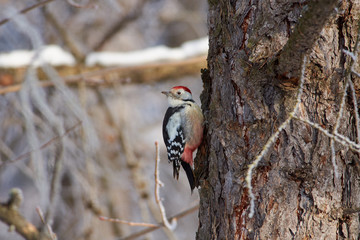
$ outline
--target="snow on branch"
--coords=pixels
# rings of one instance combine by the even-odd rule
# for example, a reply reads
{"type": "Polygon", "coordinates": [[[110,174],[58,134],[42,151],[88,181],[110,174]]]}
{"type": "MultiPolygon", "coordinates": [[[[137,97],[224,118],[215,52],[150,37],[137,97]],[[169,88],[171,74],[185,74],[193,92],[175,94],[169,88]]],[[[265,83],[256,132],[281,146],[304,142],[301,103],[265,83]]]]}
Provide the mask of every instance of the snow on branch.
{"type": "MultiPolygon", "coordinates": [[[[36,51],[24,51],[20,50],[7,53],[0,54],[0,69],[3,68],[10,71],[4,71],[4,77],[11,79],[11,83],[6,86],[0,87],[0,94],[5,94],[19,91],[22,86],[22,81],[25,76],[19,71],[13,71],[12,68],[19,68],[31,64],[35,67],[43,67],[47,65],[58,66],[68,66],[57,69],[58,73],[51,74],[62,78],[63,82],[67,84],[77,84],[82,81],[88,86],[108,85],[116,83],[120,84],[127,83],[147,83],[154,82],[165,79],[172,79],[187,75],[200,74],[200,69],[206,67],[206,55],[208,47],[207,38],[186,42],[179,48],[169,48],[161,46],[127,53],[96,53],[87,57],[86,62],[104,66],[77,66],[74,56],[56,46],[41,47],[36,51]],[[71,75],[72,72],[82,72],[81,74],[71,75]],[[106,66],[106,64],[114,66],[106,66]]],[[[38,84],[39,87],[47,87],[54,86],[55,82],[49,76],[45,76],[38,84]]]]}
{"type": "MultiPolygon", "coordinates": [[[[41,56],[46,56],[46,52],[42,47],[41,35],[33,25],[25,19],[23,15],[18,15],[12,19],[19,29],[30,41],[35,51],[28,56],[29,64],[19,89],[19,110],[22,114],[23,118],[21,123],[25,126],[24,133],[24,138],[26,137],[29,151],[13,160],[4,161],[0,164],[0,168],[5,164],[14,162],[30,155],[34,172],[35,184],[39,192],[40,200],[40,205],[46,208],[44,220],[44,224],[50,227],[54,217],[61,185],[62,167],[64,160],[64,153],[70,148],[66,147],[65,136],[79,125],[83,126],[84,146],[84,152],[88,156],[96,150],[98,146],[98,140],[96,132],[92,125],[88,115],[73,92],[67,87],[54,69],[42,61],[41,56]],[[39,85],[39,77],[36,67],[38,63],[45,75],[52,83],[58,91],[63,109],[69,109],[71,114],[80,122],[70,129],[72,130],[65,130],[65,122],[66,118],[61,117],[51,105],[46,97],[46,92],[39,85]],[[52,159],[44,156],[41,150],[48,146],[51,142],[56,142],[55,151],[52,159]],[[57,136],[41,146],[41,138],[43,133],[46,135],[55,135],[57,136]],[[47,169],[47,160],[54,160],[54,165],[47,169]]],[[[58,53],[55,49],[50,49],[49,59],[58,53]]]]}
{"type": "MultiPolygon", "coordinates": [[[[179,48],[171,48],[164,46],[157,46],[131,52],[97,52],[91,53],[84,59],[87,66],[101,65],[102,66],[137,66],[150,63],[169,61],[182,60],[201,55],[206,55],[208,50],[208,37],[194,40],[183,43],[179,48]]],[[[0,54],[0,68],[16,68],[24,66],[32,65],[36,67],[46,64],[54,66],[73,66],[76,64],[75,57],[58,46],[54,45],[50,45],[42,47],[36,51],[20,50],[0,54]],[[38,55],[37,56],[34,62],[34,55],[38,55]]]]}
{"type": "Polygon", "coordinates": [[[8,53],[4,53],[0,54],[0,68],[16,68],[30,65],[31,63],[34,67],[38,67],[46,63],[53,66],[57,66],[66,65],[71,66],[75,65],[75,58],[69,53],[65,51],[58,46],[54,45],[50,45],[41,48],[37,51],[21,50],[16,50],[8,53]],[[34,60],[34,55],[37,55],[36,59],[34,60]]]}
{"type": "Polygon", "coordinates": [[[88,66],[98,65],[105,66],[133,66],[162,61],[166,61],[183,60],[192,57],[206,54],[208,49],[208,38],[207,37],[183,43],[180,47],[176,48],[171,48],[164,46],[158,46],[136,51],[130,52],[99,52],[91,53],[87,56],[85,61],[88,66]]]}
{"type": "MultiPolygon", "coordinates": [[[[201,56],[199,57],[165,63],[156,63],[137,66],[121,67],[110,67],[98,70],[90,69],[84,69],[84,73],[75,75],[66,76],[62,77],[63,82],[68,85],[72,85],[80,83],[84,83],[88,86],[106,86],[114,84],[137,83],[151,83],[166,79],[175,79],[183,76],[190,75],[199,74],[201,68],[206,68],[206,56],[201,56]]],[[[13,92],[17,92],[21,89],[22,85],[21,83],[15,83],[8,86],[0,87],[0,95],[13,92]]],[[[47,87],[54,86],[54,81],[50,80],[43,80],[39,82],[39,87],[47,87]]],[[[22,81],[22,77],[14,82],[18,82],[22,81]]],[[[10,75],[14,78],[18,78],[16,75],[10,75]]],[[[73,70],[69,69],[70,73],[73,70]]],[[[59,69],[60,73],[61,75],[61,69],[59,69]]]]}

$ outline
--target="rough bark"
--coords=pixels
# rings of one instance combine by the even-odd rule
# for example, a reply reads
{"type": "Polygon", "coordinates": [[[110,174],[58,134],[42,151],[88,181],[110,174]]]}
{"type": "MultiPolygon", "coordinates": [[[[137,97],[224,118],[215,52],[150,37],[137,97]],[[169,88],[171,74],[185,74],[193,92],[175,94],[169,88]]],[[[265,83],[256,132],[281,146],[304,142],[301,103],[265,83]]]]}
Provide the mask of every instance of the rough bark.
{"type": "MultiPolygon", "coordinates": [[[[345,74],[351,58],[344,56],[343,49],[352,51],[357,34],[360,14],[360,1],[342,1],[335,12],[334,1],[289,1],[211,0],[209,4],[209,42],[208,69],[203,70],[204,91],[201,98],[206,121],[204,142],[197,154],[196,171],[200,187],[200,201],[198,239],[358,239],[360,235],[359,209],[360,205],[359,154],[341,145],[335,146],[339,177],[336,179],[331,161],[330,139],[317,130],[301,122],[294,120],[282,132],[253,174],[252,185],[256,197],[255,216],[249,219],[249,198],[245,180],[248,164],[253,161],[271,135],[288,116],[294,106],[302,56],[307,53],[309,61],[306,68],[304,91],[299,110],[299,116],[319,124],[331,132],[335,124],[344,87],[345,74]],[[313,29],[306,29],[310,41],[303,36],[297,37],[293,34],[304,34],[298,24],[307,24],[315,19],[309,12],[320,18],[313,29]],[[321,6],[322,12],[311,7],[321,6]]],[[[339,132],[356,142],[356,131],[351,97],[348,97],[339,132]]],[[[358,79],[353,78],[357,87],[358,79]]]]}

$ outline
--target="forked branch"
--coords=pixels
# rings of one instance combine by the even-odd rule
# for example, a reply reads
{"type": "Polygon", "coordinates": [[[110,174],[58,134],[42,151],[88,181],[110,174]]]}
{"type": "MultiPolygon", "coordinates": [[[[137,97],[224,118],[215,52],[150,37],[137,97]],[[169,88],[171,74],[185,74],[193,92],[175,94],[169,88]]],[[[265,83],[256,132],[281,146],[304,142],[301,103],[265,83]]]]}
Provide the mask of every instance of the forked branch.
{"type": "Polygon", "coordinates": [[[13,229],[27,240],[53,240],[49,236],[42,233],[31,223],[24,218],[18,211],[23,198],[22,192],[19,188],[15,188],[10,191],[8,202],[0,204],[0,220],[9,226],[10,230],[13,229]]]}

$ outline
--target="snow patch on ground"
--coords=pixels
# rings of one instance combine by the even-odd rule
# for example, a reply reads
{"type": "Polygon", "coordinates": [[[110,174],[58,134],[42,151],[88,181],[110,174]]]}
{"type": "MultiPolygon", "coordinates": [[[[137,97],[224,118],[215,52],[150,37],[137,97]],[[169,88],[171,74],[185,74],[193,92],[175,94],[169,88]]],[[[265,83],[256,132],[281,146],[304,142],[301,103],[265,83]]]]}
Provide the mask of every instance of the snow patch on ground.
{"type": "Polygon", "coordinates": [[[186,42],[177,48],[171,48],[164,46],[158,46],[142,50],[125,53],[115,52],[106,52],[90,53],[86,59],[86,64],[89,66],[97,65],[108,66],[131,66],[144,64],[153,62],[166,61],[181,60],[192,57],[206,54],[208,50],[208,37],[203,38],[187,42],[186,42]]]}

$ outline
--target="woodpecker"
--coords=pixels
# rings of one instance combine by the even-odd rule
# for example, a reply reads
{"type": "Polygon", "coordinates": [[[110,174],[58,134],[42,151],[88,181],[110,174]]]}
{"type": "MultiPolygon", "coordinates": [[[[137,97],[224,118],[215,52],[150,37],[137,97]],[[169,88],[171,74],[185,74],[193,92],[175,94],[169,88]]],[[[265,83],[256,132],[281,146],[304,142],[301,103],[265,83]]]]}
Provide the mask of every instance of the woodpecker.
{"type": "Polygon", "coordinates": [[[173,177],[177,179],[179,178],[180,164],[181,164],[186,173],[190,186],[192,192],[195,187],[195,181],[193,171],[193,153],[201,143],[203,135],[203,124],[204,118],[200,108],[192,98],[192,94],[189,88],[182,86],[175,86],[168,91],[164,91],[161,93],[166,94],[169,106],[165,114],[163,122],[163,137],[167,150],[168,160],[173,163],[173,177]]]}

